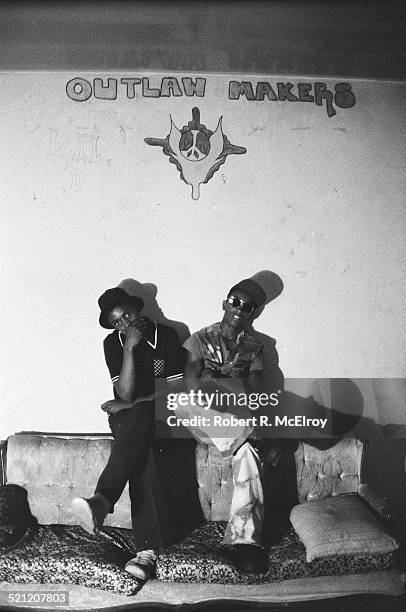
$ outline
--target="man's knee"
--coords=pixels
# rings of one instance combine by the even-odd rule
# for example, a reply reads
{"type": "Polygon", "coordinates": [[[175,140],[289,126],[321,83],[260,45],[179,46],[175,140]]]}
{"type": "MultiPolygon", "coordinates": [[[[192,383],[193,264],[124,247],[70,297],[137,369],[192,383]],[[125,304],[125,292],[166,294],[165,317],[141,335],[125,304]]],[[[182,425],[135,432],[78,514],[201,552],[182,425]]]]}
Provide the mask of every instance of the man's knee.
{"type": "Polygon", "coordinates": [[[143,432],[150,432],[152,428],[154,420],[154,414],[152,402],[143,402],[127,410],[121,411],[110,417],[109,422],[114,437],[117,437],[119,434],[124,435],[130,435],[143,432]]]}

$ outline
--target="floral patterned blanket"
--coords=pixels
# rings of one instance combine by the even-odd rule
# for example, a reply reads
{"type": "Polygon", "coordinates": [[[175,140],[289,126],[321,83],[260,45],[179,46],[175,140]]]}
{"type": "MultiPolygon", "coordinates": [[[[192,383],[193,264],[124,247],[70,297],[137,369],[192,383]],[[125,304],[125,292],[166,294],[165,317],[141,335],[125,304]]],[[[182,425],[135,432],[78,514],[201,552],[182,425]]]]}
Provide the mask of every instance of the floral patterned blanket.
{"type": "Polygon", "coordinates": [[[269,563],[267,572],[260,574],[242,574],[234,563],[232,547],[220,544],[226,528],[226,523],[210,522],[197,529],[181,542],[172,546],[160,554],[157,564],[157,576],[161,581],[174,582],[187,582],[234,584],[256,584],[287,580],[296,578],[357,573],[387,568],[395,565],[395,553],[375,555],[343,555],[326,558],[307,563],[305,548],[292,527],[284,527],[272,544],[267,547],[269,563]]]}
{"type": "MultiPolygon", "coordinates": [[[[101,589],[123,595],[134,595],[143,584],[123,570],[126,562],[137,553],[131,530],[108,527],[103,528],[100,536],[89,535],[79,526],[54,525],[40,526],[30,512],[25,489],[16,485],[6,485],[0,488],[0,580],[12,583],[74,584],[101,589]]],[[[380,555],[365,555],[332,557],[306,564],[305,549],[292,527],[285,528],[279,533],[274,530],[272,541],[268,542],[269,566],[265,574],[241,575],[234,562],[232,546],[221,545],[226,523],[210,522],[196,529],[188,537],[159,553],[156,573],[158,579],[165,582],[241,584],[252,584],[279,581],[302,577],[364,572],[391,567],[395,564],[395,553],[380,555]]]]}
{"type": "Polygon", "coordinates": [[[39,525],[29,509],[25,488],[10,484],[0,488],[0,581],[16,583],[35,583],[58,584],[70,583],[107,590],[117,594],[134,595],[142,584],[124,570],[125,563],[137,553],[130,530],[105,527],[100,536],[89,535],[80,526],[51,525],[45,526],[39,525]]]}

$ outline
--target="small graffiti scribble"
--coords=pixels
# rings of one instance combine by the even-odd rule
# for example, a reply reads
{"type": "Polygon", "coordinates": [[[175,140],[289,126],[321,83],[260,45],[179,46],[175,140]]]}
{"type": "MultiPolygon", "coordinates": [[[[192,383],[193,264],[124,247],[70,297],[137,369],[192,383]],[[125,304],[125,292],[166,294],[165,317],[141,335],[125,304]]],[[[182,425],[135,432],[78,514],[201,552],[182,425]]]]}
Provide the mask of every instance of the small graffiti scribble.
{"type": "Polygon", "coordinates": [[[220,117],[215,132],[211,131],[204,125],[200,123],[200,110],[196,106],[192,110],[192,121],[178,130],[170,116],[171,124],[170,132],[165,139],[151,138],[144,138],[145,143],[154,146],[161,146],[164,154],[168,156],[170,162],[175,164],[180,173],[182,180],[192,187],[192,199],[197,200],[200,195],[200,184],[208,182],[213,175],[224,162],[228,154],[246,154],[246,148],[232,145],[222,130],[222,117],[220,117]]]}
{"type": "Polygon", "coordinates": [[[64,167],[66,183],[60,187],[63,195],[69,195],[81,191],[85,183],[86,169],[96,166],[110,166],[113,159],[103,157],[102,152],[102,139],[99,134],[89,133],[88,128],[76,127],[77,131],[72,134],[68,134],[68,138],[56,128],[49,128],[49,143],[47,156],[58,158],[66,162],[64,167]]]}
{"type": "Polygon", "coordinates": [[[60,157],[70,162],[88,164],[86,165],[102,164],[110,165],[112,160],[108,158],[103,158],[101,151],[101,139],[99,135],[78,132],[74,135],[75,139],[70,147],[64,137],[61,137],[58,129],[49,128],[49,141],[48,156],[53,156],[60,157]]]}

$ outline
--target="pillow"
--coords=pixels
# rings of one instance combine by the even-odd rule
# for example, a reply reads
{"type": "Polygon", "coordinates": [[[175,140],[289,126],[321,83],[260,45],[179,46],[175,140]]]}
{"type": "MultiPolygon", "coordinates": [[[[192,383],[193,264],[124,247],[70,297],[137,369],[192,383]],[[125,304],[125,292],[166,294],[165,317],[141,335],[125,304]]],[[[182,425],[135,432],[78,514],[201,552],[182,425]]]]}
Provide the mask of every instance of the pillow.
{"type": "Polygon", "coordinates": [[[385,530],[360,498],[356,495],[339,495],[296,505],[291,511],[290,518],[293,527],[305,546],[306,550],[306,561],[310,562],[314,560],[335,555],[387,553],[392,552],[398,548],[398,544],[385,530]]]}

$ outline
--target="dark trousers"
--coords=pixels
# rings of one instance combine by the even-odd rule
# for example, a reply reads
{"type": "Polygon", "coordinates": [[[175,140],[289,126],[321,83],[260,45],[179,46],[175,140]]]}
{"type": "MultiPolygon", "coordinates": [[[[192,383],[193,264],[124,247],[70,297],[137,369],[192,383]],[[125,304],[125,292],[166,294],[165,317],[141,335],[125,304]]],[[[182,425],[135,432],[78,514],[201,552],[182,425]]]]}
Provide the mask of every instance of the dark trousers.
{"type": "Polygon", "coordinates": [[[165,502],[156,468],[152,447],[154,423],[154,407],[152,402],[143,402],[129,410],[123,410],[109,417],[109,423],[114,439],[108,462],[100,477],[95,490],[106,497],[111,502],[111,513],[128,480],[131,505],[132,523],[137,546],[140,550],[161,548],[172,541],[172,537],[166,511],[165,502]]]}

